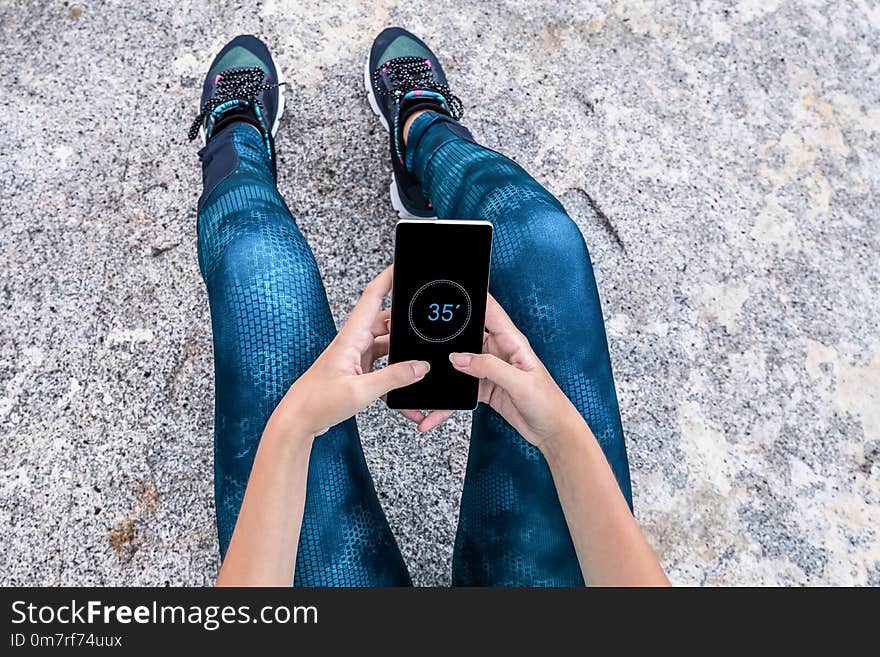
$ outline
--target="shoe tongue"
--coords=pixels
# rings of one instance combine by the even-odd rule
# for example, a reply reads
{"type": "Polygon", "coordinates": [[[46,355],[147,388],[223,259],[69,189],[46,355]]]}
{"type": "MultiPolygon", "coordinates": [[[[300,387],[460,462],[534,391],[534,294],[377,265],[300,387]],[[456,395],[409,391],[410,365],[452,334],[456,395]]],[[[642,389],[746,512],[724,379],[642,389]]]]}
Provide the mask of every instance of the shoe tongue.
{"type": "Polygon", "coordinates": [[[426,91],[416,90],[405,95],[400,107],[398,120],[400,125],[403,126],[409,116],[416,111],[425,110],[434,111],[446,115],[450,115],[445,103],[445,98],[441,95],[433,91],[424,90],[426,91]]]}
{"type": "Polygon", "coordinates": [[[405,147],[402,131],[409,117],[415,113],[424,110],[439,113],[448,116],[452,116],[443,103],[446,102],[431,96],[416,96],[412,99],[406,100],[401,104],[398,116],[395,122],[396,126],[394,133],[395,146],[399,157],[402,162],[404,159],[405,147]]]}
{"type": "Polygon", "coordinates": [[[223,129],[234,123],[247,123],[256,127],[261,133],[265,132],[265,127],[261,125],[251,109],[247,108],[233,108],[224,112],[222,117],[216,122],[211,133],[216,134],[223,129]]]}
{"type": "Polygon", "coordinates": [[[245,122],[255,126],[264,134],[270,129],[266,122],[272,120],[265,114],[269,109],[252,100],[253,88],[257,83],[255,76],[259,70],[259,83],[265,82],[266,74],[262,67],[251,67],[251,69],[231,69],[217,74],[215,81],[218,91],[218,98],[228,98],[219,105],[220,112],[212,129],[213,134],[232,123],[245,122]]]}

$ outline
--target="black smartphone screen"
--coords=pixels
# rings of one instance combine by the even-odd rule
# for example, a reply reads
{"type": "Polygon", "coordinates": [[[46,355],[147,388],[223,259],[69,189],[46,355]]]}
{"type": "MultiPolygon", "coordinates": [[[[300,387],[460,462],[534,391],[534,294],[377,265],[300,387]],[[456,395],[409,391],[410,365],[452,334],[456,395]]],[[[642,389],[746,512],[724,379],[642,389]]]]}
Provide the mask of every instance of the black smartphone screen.
{"type": "Polygon", "coordinates": [[[390,391],[386,397],[388,406],[395,409],[470,410],[477,406],[479,380],[454,369],[449,360],[450,352],[467,352],[480,353],[482,349],[492,241],[492,224],[484,221],[446,220],[402,220],[397,224],[396,231],[392,297],[389,364],[414,359],[428,361],[432,367],[424,379],[407,387],[390,391]]]}

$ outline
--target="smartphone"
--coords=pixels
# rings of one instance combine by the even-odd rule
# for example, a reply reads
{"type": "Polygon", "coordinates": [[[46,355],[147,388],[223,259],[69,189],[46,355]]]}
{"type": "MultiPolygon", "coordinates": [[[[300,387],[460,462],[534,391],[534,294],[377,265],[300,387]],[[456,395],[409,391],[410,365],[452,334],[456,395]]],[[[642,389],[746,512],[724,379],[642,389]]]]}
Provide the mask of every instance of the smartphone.
{"type": "Polygon", "coordinates": [[[387,405],[394,409],[440,410],[472,410],[477,406],[479,380],[454,369],[448,359],[451,352],[480,353],[482,349],[489,278],[493,229],[490,222],[475,220],[401,220],[396,224],[389,353],[389,363],[418,359],[430,362],[430,371],[422,380],[409,386],[391,391],[386,396],[387,405]]]}

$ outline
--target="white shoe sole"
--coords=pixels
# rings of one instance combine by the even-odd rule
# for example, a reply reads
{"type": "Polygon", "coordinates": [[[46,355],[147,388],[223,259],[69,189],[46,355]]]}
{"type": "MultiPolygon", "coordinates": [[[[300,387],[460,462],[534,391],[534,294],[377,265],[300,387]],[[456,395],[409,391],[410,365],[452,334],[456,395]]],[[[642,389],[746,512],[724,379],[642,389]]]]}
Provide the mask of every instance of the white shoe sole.
{"type": "MultiPolygon", "coordinates": [[[[271,129],[271,134],[274,140],[280,125],[280,120],[283,114],[285,106],[284,87],[282,86],[285,81],[285,79],[277,63],[275,65],[278,82],[279,101],[276,116],[271,129]]],[[[204,126],[203,124],[199,130],[199,134],[202,146],[206,146],[206,140],[204,126]]]]}
{"type": "MultiPolygon", "coordinates": [[[[369,54],[368,52],[364,67],[364,84],[369,104],[372,110],[379,118],[386,131],[390,131],[390,127],[386,119],[380,109],[371,84],[371,72],[369,66],[369,54]]],[[[392,205],[400,219],[430,219],[437,218],[433,216],[425,217],[415,215],[408,211],[401,200],[394,173],[393,172],[389,189],[392,205]]]]}

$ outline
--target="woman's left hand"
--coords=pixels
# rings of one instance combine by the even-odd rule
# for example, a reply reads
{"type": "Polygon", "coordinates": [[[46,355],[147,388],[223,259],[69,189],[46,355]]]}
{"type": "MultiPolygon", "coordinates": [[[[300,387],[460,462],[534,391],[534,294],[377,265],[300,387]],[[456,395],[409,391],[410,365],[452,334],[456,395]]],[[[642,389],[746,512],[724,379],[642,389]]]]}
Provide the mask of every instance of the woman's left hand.
{"type": "Polygon", "coordinates": [[[270,422],[278,422],[289,428],[291,435],[315,436],[324,433],[331,427],[351,417],[390,390],[406,386],[421,380],[427,373],[430,366],[426,361],[413,360],[390,365],[373,372],[374,361],[388,353],[388,341],[390,310],[382,310],[383,300],[390,290],[392,282],[392,268],[388,267],[367,285],[360,299],[344,325],[330,344],[306,372],[289,389],[270,422]]]}

